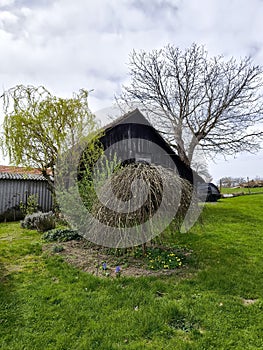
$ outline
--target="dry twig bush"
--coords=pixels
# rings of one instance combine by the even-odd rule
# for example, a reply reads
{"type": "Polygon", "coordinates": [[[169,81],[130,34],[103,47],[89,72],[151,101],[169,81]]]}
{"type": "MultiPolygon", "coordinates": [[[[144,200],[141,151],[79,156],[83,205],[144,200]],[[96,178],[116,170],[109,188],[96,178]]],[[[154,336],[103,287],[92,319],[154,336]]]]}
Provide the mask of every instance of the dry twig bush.
{"type": "MultiPolygon", "coordinates": [[[[148,222],[157,217],[159,221],[165,221],[166,218],[170,218],[173,212],[178,229],[182,223],[191,203],[197,203],[191,183],[186,180],[181,178],[176,172],[156,165],[151,165],[140,163],[135,163],[119,169],[108,178],[97,191],[97,196],[92,208],[92,214],[98,224],[94,223],[93,230],[99,235],[103,235],[104,224],[110,228],[128,228],[135,227],[148,222]]],[[[158,222],[155,219],[154,226],[158,222]]],[[[146,233],[140,232],[141,236],[146,233]]]]}

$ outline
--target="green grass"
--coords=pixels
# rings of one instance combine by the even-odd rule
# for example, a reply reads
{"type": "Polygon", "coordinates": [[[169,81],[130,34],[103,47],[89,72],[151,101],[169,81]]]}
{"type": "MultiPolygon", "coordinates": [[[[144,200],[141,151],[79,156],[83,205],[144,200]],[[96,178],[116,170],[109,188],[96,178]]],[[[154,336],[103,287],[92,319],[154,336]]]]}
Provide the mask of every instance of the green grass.
{"type": "Polygon", "coordinates": [[[262,187],[254,188],[226,188],[222,187],[221,189],[221,193],[224,194],[229,194],[242,193],[246,194],[263,193],[263,189],[262,187]]]}
{"type": "Polygon", "coordinates": [[[40,235],[34,231],[21,230],[18,223],[0,224],[0,349],[11,350],[71,350],[160,349],[205,349],[238,349],[263,349],[263,261],[262,257],[263,243],[263,195],[252,195],[221,200],[217,203],[207,204],[203,217],[203,224],[197,224],[189,233],[167,236],[167,240],[192,250],[192,255],[187,265],[170,276],[130,278],[99,278],[80,271],[64,262],[59,255],[49,256],[42,253],[40,235]],[[244,299],[254,299],[254,304],[244,305],[244,299]]]}

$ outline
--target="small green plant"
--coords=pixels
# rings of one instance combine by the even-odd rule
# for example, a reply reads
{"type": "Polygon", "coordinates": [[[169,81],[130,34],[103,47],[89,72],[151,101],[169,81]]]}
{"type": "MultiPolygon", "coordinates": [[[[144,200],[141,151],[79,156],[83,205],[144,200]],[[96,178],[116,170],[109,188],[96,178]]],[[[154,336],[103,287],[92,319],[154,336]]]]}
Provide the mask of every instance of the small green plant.
{"type": "Polygon", "coordinates": [[[100,268],[102,271],[104,276],[109,277],[110,275],[110,271],[109,267],[105,261],[103,262],[102,263],[102,264],[100,268]]]}
{"type": "Polygon", "coordinates": [[[47,242],[55,242],[53,241],[64,242],[74,240],[79,240],[81,237],[76,230],[68,229],[53,229],[48,231],[43,234],[42,239],[47,242]]]}
{"type": "Polygon", "coordinates": [[[170,269],[174,269],[179,267],[182,266],[182,259],[171,249],[168,250],[166,249],[152,247],[148,247],[145,255],[141,247],[134,251],[134,256],[138,258],[145,256],[145,258],[146,262],[148,268],[153,270],[170,269]]]}
{"type": "Polygon", "coordinates": [[[121,275],[121,270],[120,266],[117,266],[115,270],[116,277],[119,278],[121,275]]]}
{"type": "Polygon", "coordinates": [[[58,253],[64,250],[64,247],[60,245],[55,245],[52,250],[53,250],[54,253],[58,253]]]}
{"type": "Polygon", "coordinates": [[[107,263],[105,262],[103,262],[102,265],[102,270],[105,271],[108,269],[107,263]]]}
{"type": "Polygon", "coordinates": [[[26,203],[20,202],[20,209],[23,215],[30,215],[37,212],[38,210],[38,194],[31,194],[33,195],[29,195],[26,201],[26,203]]]}

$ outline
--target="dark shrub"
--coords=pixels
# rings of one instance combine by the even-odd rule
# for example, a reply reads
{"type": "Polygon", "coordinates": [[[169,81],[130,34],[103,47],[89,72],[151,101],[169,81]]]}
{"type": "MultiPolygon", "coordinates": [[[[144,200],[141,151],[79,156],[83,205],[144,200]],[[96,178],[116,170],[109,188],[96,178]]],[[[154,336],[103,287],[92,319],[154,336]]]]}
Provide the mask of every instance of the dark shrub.
{"type": "Polygon", "coordinates": [[[72,240],[79,240],[81,237],[76,230],[68,229],[54,229],[44,233],[45,234],[41,237],[47,242],[51,242],[55,241],[64,242],[72,240]]]}
{"type": "Polygon", "coordinates": [[[4,213],[0,214],[0,222],[9,222],[16,221],[20,220],[24,218],[24,214],[21,211],[20,207],[18,205],[16,206],[15,206],[6,210],[4,213]]]}

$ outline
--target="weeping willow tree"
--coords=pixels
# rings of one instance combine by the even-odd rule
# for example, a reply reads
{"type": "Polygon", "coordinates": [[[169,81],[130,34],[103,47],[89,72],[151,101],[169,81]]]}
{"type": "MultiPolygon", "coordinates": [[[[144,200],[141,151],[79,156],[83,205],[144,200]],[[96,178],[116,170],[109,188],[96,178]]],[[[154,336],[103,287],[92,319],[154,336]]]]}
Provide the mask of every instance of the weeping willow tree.
{"type": "Polygon", "coordinates": [[[98,190],[101,199],[94,201],[92,209],[94,216],[100,221],[111,227],[130,227],[146,222],[153,217],[162,205],[162,211],[161,215],[164,216],[166,212],[170,212],[170,207],[172,203],[176,208],[175,212],[178,221],[183,219],[189,207],[192,197],[193,188],[190,182],[182,178],[174,172],[161,166],[144,164],[145,163],[135,163],[120,168],[107,179],[98,190]],[[169,192],[166,192],[164,198],[164,181],[169,188],[169,192]],[[114,195],[116,202],[114,206],[112,204],[114,195]],[[145,192],[143,188],[144,183],[147,187],[145,192]],[[123,203],[126,204],[124,209],[123,203]]]}
{"type": "Polygon", "coordinates": [[[84,137],[92,132],[96,129],[96,124],[94,115],[90,111],[88,105],[88,91],[82,89],[77,93],[73,93],[72,98],[62,98],[54,96],[43,86],[36,87],[31,86],[18,85],[4,92],[2,96],[5,116],[3,126],[3,132],[1,138],[1,142],[3,153],[8,156],[11,164],[24,166],[28,167],[39,168],[44,176],[48,181],[51,188],[53,188],[53,180],[58,153],[68,152],[67,150],[75,147],[84,137]]]}
{"type": "Polygon", "coordinates": [[[74,190],[73,186],[63,193],[63,208],[75,228],[79,230],[84,237],[100,246],[119,248],[126,248],[141,245],[145,248],[145,244],[155,237],[160,236],[164,229],[173,221],[178,230],[185,220],[187,213],[197,209],[197,199],[194,194],[192,184],[173,171],[154,164],[137,163],[121,166],[115,161],[108,163],[102,158],[101,166],[91,173],[88,166],[87,174],[83,173],[74,190]]]}

